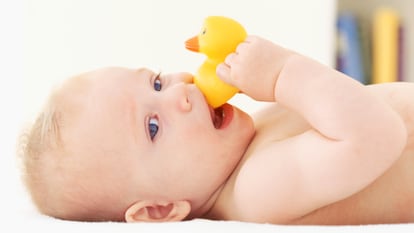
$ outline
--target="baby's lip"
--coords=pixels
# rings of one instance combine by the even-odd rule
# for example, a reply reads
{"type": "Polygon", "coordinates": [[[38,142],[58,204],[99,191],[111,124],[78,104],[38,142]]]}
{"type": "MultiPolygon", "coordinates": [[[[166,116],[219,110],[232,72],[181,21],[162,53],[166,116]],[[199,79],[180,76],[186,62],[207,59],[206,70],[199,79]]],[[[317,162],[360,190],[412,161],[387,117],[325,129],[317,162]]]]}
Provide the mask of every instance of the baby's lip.
{"type": "Polygon", "coordinates": [[[195,85],[198,91],[200,91],[200,92],[203,97],[209,111],[212,123],[214,127],[214,128],[219,129],[223,126],[223,123],[225,119],[225,111],[223,107],[225,105],[215,108],[208,104],[207,100],[200,90],[199,90],[197,86],[195,85]]]}
{"type": "Polygon", "coordinates": [[[215,109],[211,106],[209,104],[208,108],[209,107],[210,114],[212,121],[213,126],[217,129],[219,129],[222,123],[223,119],[223,112],[221,108],[220,107],[215,109]]]}

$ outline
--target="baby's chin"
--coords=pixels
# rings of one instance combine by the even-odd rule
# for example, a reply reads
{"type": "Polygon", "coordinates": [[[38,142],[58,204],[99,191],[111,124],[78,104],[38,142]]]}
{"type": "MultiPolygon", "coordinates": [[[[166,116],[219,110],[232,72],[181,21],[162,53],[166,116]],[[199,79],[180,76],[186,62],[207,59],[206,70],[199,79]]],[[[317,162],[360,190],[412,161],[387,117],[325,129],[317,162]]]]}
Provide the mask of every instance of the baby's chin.
{"type": "MultiPolygon", "coordinates": [[[[234,111],[234,115],[238,118],[240,122],[238,127],[241,134],[242,132],[246,133],[251,140],[252,137],[254,136],[255,132],[254,122],[252,116],[251,116],[246,112],[237,107],[238,106],[230,105],[233,107],[234,111]]],[[[249,144],[250,142],[250,140],[249,139],[249,144]]]]}
{"type": "Polygon", "coordinates": [[[237,148],[235,148],[240,155],[242,157],[246,151],[254,137],[256,132],[255,129],[253,118],[248,114],[242,110],[234,106],[233,105],[234,122],[231,122],[234,124],[231,130],[232,130],[232,135],[235,135],[237,144],[237,148]]]}
{"type": "Polygon", "coordinates": [[[256,133],[256,132],[253,119],[250,115],[236,107],[234,109],[235,115],[237,114],[240,121],[235,130],[237,132],[235,132],[238,136],[241,156],[243,156],[246,151],[250,145],[256,133]]]}

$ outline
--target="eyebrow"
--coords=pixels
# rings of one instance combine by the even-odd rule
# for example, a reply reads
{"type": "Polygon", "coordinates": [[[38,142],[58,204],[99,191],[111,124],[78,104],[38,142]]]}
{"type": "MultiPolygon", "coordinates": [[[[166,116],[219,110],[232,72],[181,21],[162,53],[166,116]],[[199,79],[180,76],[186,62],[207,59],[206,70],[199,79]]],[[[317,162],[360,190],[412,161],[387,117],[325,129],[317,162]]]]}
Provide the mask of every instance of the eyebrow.
{"type": "Polygon", "coordinates": [[[142,75],[143,73],[145,76],[144,78],[148,78],[147,76],[152,77],[152,76],[155,72],[152,71],[152,70],[145,68],[139,68],[135,70],[135,72],[142,75]]]}

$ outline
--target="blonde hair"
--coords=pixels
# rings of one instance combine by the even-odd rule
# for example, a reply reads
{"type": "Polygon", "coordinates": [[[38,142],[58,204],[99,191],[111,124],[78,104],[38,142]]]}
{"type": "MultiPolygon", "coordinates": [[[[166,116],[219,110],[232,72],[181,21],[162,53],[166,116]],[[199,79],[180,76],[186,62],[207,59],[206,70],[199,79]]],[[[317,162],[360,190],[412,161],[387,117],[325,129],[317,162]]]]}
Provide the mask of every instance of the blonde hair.
{"type": "MultiPolygon", "coordinates": [[[[62,133],[68,126],[69,116],[72,112],[63,106],[68,104],[73,106],[73,100],[71,95],[67,101],[56,88],[51,94],[45,106],[32,125],[20,136],[19,151],[22,167],[22,179],[31,198],[37,209],[43,214],[61,219],[87,221],[104,221],[108,220],[117,221],[124,221],[123,210],[114,207],[110,209],[98,202],[104,200],[109,202],[107,196],[111,194],[99,193],[105,198],[98,198],[98,200],[94,200],[93,195],[83,181],[78,179],[79,174],[73,174],[74,170],[67,164],[73,156],[73,152],[68,148],[62,137],[62,133]]],[[[76,101],[75,101],[75,110],[79,110],[76,101]]],[[[76,169],[83,164],[76,164],[76,169]]]]}
{"type": "Polygon", "coordinates": [[[48,214],[53,212],[50,208],[50,203],[47,197],[50,191],[48,187],[49,182],[48,177],[44,175],[47,160],[44,155],[48,152],[57,151],[63,148],[63,144],[60,133],[61,127],[61,116],[57,108],[53,92],[46,105],[32,125],[23,132],[20,138],[19,147],[20,145],[19,152],[22,168],[22,178],[28,192],[35,205],[41,213],[48,214]]]}

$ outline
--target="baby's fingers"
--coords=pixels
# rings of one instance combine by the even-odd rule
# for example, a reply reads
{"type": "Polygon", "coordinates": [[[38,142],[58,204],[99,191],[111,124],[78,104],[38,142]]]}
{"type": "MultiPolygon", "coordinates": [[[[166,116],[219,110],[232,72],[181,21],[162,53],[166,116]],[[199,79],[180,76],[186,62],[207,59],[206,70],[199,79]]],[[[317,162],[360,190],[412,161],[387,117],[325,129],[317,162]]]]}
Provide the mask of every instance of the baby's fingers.
{"type": "Polygon", "coordinates": [[[236,55],[237,57],[236,53],[230,53],[230,54],[226,56],[225,60],[225,64],[226,64],[231,67],[235,61],[236,59],[236,55]]]}
{"type": "Polygon", "coordinates": [[[216,69],[216,73],[219,77],[222,80],[227,83],[231,85],[234,85],[234,83],[232,80],[231,74],[231,70],[236,58],[236,54],[234,53],[230,53],[230,54],[226,56],[224,63],[219,64],[216,69]]]}
{"type": "Polygon", "coordinates": [[[227,83],[231,85],[230,71],[230,67],[225,63],[220,63],[218,66],[217,64],[216,73],[220,79],[227,83]]]}

